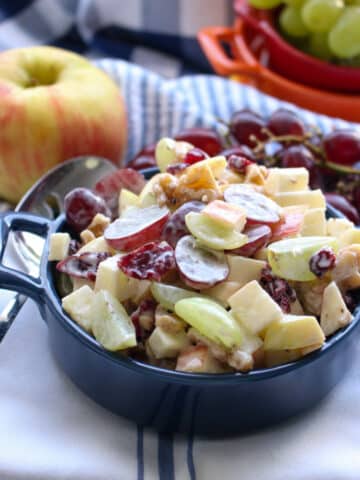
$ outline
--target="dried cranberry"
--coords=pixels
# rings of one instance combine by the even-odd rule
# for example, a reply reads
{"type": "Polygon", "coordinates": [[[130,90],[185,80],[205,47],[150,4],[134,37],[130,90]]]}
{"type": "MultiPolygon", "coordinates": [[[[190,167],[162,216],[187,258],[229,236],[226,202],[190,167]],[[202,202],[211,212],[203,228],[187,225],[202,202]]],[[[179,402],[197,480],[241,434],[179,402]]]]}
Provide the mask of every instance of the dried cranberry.
{"type": "Polygon", "coordinates": [[[329,247],[324,247],[312,255],[309,262],[309,267],[312,273],[317,276],[320,277],[328,271],[334,268],[336,263],[336,256],[333,250],[329,247]]]}
{"type": "Polygon", "coordinates": [[[137,339],[142,340],[147,337],[154,327],[155,323],[155,311],[157,304],[153,300],[149,299],[145,299],[140,303],[138,307],[131,315],[131,320],[135,327],[137,339]]]}
{"type": "Polygon", "coordinates": [[[160,281],[165,274],[176,268],[173,248],[168,243],[164,241],[159,243],[155,242],[150,242],[127,254],[121,257],[118,263],[119,268],[128,276],[138,279],[160,281]]]}
{"type": "Polygon", "coordinates": [[[265,267],[261,272],[260,283],[263,288],[281,308],[284,313],[290,313],[291,309],[291,303],[296,302],[296,294],[295,290],[291,287],[287,281],[278,277],[274,275],[270,268],[271,267],[265,267]]]}
{"type": "Polygon", "coordinates": [[[173,175],[175,175],[181,172],[186,169],[189,165],[185,163],[181,162],[181,163],[170,164],[166,169],[167,173],[169,173],[173,175]]]}
{"type": "Polygon", "coordinates": [[[190,150],[189,150],[185,156],[184,160],[184,164],[191,165],[198,162],[203,160],[209,157],[207,153],[202,150],[198,148],[194,148],[190,150]]]}
{"type": "Polygon", "coordinates": [[[83,278],[91,281],[95,281],[98,267],[101,262],[110,256],[110,254],[106,252],[86,252],[80,255],[73,255],[69,256],[57,264],[56,269],[61,272],[77,278],[83,278]]]}
{"type": "Polygon", "coordinates": [[[246,168],[250,165],[255,163],[243,156],[237,155],[231,155],[228,160],[228,164],[229,168],[235,172],[235,173],[244,174],[246,173],[246,168]]]}

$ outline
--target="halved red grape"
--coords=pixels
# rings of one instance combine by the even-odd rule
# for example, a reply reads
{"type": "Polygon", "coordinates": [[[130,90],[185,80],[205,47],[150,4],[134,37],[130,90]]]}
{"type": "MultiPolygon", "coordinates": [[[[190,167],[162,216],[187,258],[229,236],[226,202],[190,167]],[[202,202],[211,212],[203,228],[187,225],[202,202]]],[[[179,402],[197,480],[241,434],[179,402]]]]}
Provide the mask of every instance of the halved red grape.
{"type": "Polygon", "coordinates": [[[360,222],[360,217],[358,212],[356,209],[346,198],[339,194],[333,193],[325,193],[325,197],[327,202],[346,216],[351,221],[358,225],[360,222]]]}
{"type": "Polygon", "coordinates": [[[272,226],[272,236],[271,241],[273,242],[284,239],[284,238],[295,235],[300,232],[303,223],[304,217],[303,209],[294,207],[289,211],[284,211],[283,218],[279,223],[272,226]]]}
{"type": "Polygon", "coordinates": [[[136,194],[139,194],[143,188],[146,182],[144,176],[132,168],[124,168],[111,173],[99,180],[94,187],[95,192],[104,199],[111,211],[113,218],[118,215],[118,202],[119,194],[122,188],[126,188],[136,194]]]}
{"type": "Polygon", "coordinates": [[[213,130],[209,128],[203,127],[195,127],[183,130],[177,134],[174,138],[178,141],[185,141],[202,150],[212,157],[218,155],[222,148],[222,143],[220,138],[217,133],[213,130]]]}
{"type": "Polygon", "coordinates": [[[256,144],[251,137],[254,136],[258,139],[262,140],[266,138],[266,136],[263,131],[263,129],[266,125],[264,119],[260,116],[253,112],[248,110],[241,110],[234,113],[231,118],[229,126],[230,132],[233,136],[240,144],[250,146],[255,146],[256,144]]]}
{"type": "Polygon", "coordinates": [[[176,245],[175,254],[176,263],[182,280],[190,287],[199,290],[209,288],[225,280],[229,273],[229,267],[224,253],[219,251],[215,251],[199,247],[195,239],[190,234],[181,238],[176,245]]]}
{"type": "Polygon", "coordinates": [[[297,116],[295,112],[287,109],[282,108],[273,112],[268,121],[268,129],[275,135],[279,136],[286,135],[290,135],[303,136],[305,133],[305,126],[302,120],[297,116]]]}
{"type": "Polygon", "coordinates": [[[110,216],[110,211],[102,197],[95,194],[90,190],[86,188],[75,188],[66,195],[64,199],[64,208],[67,222],[71,228],[73,228],[77,233],[87,228],[96,214],[101,213],[107,216],[110,216]]]}
{"type": "Polygon", "coordinates": [[[59,262],[56,266],[57,270],[70,276],[78,278],[83,278],[91,281],[95,281],[98,267],[101,262],[110,256],[110,254],[106,252],[86,252],[79,255],[72,255],[59,262]]]}
{"type": "Polygon", "coordinates": [[[258,225],[245,228],[244,233],[248,238],[248,242],[241,247],[233,250],[229,250],[228,253],[240,255],[246,257],[251,257],[259,250],[267,245],[270,240],[272,236],[272,232],[271,228],[267,225],[258,225]]]}
{"type": "Polygon", "coordinates": [[[256,162],[256,158],[252,150],[246,145],[239,145],[237,146],[231,147],[227,149],[220,152],[220,155],[225,156],[226,159],[229,160],[230,156],[235,155],[241,156],[246,158],[251,161],[256,162]]]}
{"type": "Polygon", "coordinates": [[[131,168],[135,170],[141,170],[147,168],[156,167],[157,165],[155,157],[155,153],[156,143],[151,145],[147,146],[140,151],[135,156],[132,160],[128,162],[127,167],[131,168]]]}
{"type": "Polygon", "coordinates": [[[185,216],[190,212],[200,212],[205,206],[205,204],[199,201],[191,201],[185,203],[181,206],[173,213],[171,215],[164,227],[162,234],[162,238],[168,242],[171,246],[175,247],[179,239],[184,236],[189,234],[189,231],[186,225],[185,220],[185,216]]]}
{"type": "Polygon", "coordinates": [[[140,208],[134,207],[127,209],[124,215],[110,224],[106,229],[104,233],[104,237],[110,246],[117,250],[124,251],[128,251],[137,248],[146,243],[159,240],[164,226],[169,217],[170,213],[168,209],[164,207],[159,207],[154,205],[146,208],[140,208]]]}
{"type": "Polygon", "coordinates": [[[167,273],[176,268],[176,266],[173,248],[166,242],[163,241],[161,242],[150,242],[123,256],[118,260],[118,267],[129,277],[130,277],[142,280],[151,280],[160,282],[167,273]]]}
{"type": "Polygon", "coordinates": [[[328,161],[339,164],[348,165],[352,165],[358,161],[360,161],[360,133],[352,130],[337,130],[326,135],[323,139],[323,147],[328,161]]]}
{"type": "Polygon", "coordinates": [[[209,158],[208,154],[204,151],[199,148],[193,148],[187,152],[183,160],[185,164],[190,165],[194,164],[207,158],[209,158]]]}
{"type": "Polygon", "coordinates": [[[224,201],[240,206],[245,209],[248,223],[253,224],[271,224],[279,222],[281,209],[274,201],[262,194],[257,192],[251,187],[247,185],[237,184],[232,184],[224,192],[224,201]]]}

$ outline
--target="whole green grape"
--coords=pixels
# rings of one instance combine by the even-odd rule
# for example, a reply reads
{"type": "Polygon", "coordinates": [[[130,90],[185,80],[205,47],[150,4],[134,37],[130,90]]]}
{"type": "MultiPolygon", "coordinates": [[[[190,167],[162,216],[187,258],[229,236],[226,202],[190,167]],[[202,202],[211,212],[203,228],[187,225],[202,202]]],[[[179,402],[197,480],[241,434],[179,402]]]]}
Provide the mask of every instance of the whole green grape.
{"type": "Polygon", "coordinates": [[[330,49],[328,39],[328,33],[315,33],[309,36],[308,51],[311,55],[323,60],[330,61],[333,56],[332,52],[330,49]]]}
{"type": "Polygon", "coordinates": [[[282,0],[249,0],[248,3],[253,7],[260,9],[271,9],[278,6],[282,3],[282,0]]]}
{"type": "Polygon", "coordinates": [[[282,32],[292,37],[297,37],[299,38],[307,36],[309,32],[301,17],[300,10],[292,6],[288,5],[281,10],[279,17],[279,22],[282,32]]]}
{"type": "Polygon", "coordinates": [[[307,0],[304,4],[301,10],[302,19],[307,28],[312,32],[317,33],[325,33],[330,31],[344,10],[344,5],[343,0],[307,0]]]}
{"type": "Polygon", "coordinates": [[[360,54],[360,6],[349,6],[344,9],[342,14],[334,27],[330,32],[329,37],[329,46],[332,52],[339,58],[348,59],[355,57],[360,54]]]}
{"type": "Polygon", "coordinates": [[[303,4],[305,0],[284,0],[284,2],[285,4],[296,8],[300,8],[303,4]]]}

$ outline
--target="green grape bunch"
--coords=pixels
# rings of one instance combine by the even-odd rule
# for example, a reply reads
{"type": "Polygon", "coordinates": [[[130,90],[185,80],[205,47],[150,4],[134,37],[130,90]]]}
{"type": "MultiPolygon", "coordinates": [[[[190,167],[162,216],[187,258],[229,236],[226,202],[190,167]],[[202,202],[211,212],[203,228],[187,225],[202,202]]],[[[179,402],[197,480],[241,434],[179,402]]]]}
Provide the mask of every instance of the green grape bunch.
{"type": "Polygon", "coordinates": [[[292,43],[314,57],[337,64],[358,67],[360,63],[360,0],[248,0],[251,6],[260,9],[270,9],[281,6],[277,24],[280,31],[287,41],[292,43]]]}

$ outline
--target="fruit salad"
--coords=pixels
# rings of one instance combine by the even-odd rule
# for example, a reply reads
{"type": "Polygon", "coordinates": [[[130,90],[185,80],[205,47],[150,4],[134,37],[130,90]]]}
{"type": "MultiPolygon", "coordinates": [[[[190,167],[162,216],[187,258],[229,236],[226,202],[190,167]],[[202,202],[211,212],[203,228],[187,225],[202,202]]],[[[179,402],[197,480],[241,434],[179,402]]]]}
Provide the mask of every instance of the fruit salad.
{"type": "Polygon", "coordinates": [[[129,168],[120,170],[100,180],[92,190],[76,189],[68,193],[65,199],[66,223],[73,235],[65,232],[52,234],[48,260],[54,262],[56,280],[64,311],[107,350],[164,368],[193,373],[245,372],[295,361],[321,348],[329,337],[352,322],[356,291],[360,286],[360,231],[346,218],[325,218],[326,202],[321,190],[309,190],[309,172],[305,167],[283,168],[268,168],[240,155],[212,156],[182,140],[163,138],[155,146],[155,155],[159,171],[146,182],[142,174],[129,168]]]}

